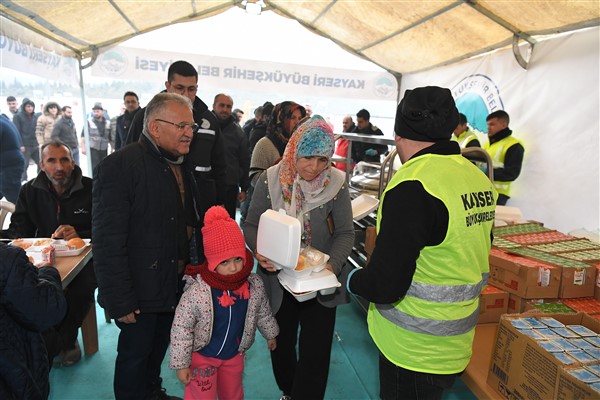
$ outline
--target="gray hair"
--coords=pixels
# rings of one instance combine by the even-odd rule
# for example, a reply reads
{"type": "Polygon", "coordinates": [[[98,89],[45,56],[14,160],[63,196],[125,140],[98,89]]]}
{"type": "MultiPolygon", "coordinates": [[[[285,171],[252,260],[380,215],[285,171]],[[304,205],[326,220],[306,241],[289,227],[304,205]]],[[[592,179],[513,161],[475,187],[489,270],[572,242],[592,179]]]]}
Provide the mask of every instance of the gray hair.
{"type": "Polygon", "coordinates": [[[166,93],[160,93],[154,96],[151,101],[147,104],[144,117],[143,126],[143,131],[148,133],[148,125],[154,116],[164,108],[170,103],[174,103],[188,108],[193,112],[192,102],[188,98],[178,94],[164,92],[166,93]]]}

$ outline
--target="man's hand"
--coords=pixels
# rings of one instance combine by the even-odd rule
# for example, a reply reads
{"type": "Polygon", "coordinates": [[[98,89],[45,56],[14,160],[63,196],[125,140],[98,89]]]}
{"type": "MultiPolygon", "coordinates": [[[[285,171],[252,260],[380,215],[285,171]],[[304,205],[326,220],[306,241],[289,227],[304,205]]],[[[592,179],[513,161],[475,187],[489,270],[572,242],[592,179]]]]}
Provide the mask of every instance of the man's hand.
{"type": "Polygon", "coordinates": [[[240,202],[244,202],[246,199],[247,195],[247,191],[240,191],[238,195],[238,199],[240,202]]]}
{"type": "Polygon", "coordinates": [[[73,238],[79,237],[74,227],[70,225],[60,225],[52,235],[51,237],[54,238],[61,238],[65,240],[69,240],[73,238]]]}
{"type": "Polygon", "coordinates": [[[177,376],[181,383],[185,385],[189,384],[191,380],[192,376],[190,368],[185,368],[183,369],[179,369],[175,372],[177,372],[177,376]]]}
{"type": "Polygon", "coordinates": [[[135,316],[136,314],[140,314],[140,310],[138,309],[137,309],[133,312],[128,314],[117,319],[118,321],[127,324],[136,323],[136,319],[135,316]]]}

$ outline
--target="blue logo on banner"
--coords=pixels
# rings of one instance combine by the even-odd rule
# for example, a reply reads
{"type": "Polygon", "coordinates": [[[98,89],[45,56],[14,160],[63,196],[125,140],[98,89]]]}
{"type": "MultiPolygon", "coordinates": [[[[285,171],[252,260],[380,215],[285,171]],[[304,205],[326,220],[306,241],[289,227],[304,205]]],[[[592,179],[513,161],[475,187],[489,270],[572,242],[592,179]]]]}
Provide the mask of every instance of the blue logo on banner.
{"type": "Polygon", "coordinates": [[[475,130],[483,133],[487,133],[487,124],[486,119],[489,114],[495,111],[504,109],[503,103],[498,88],[491,78],[480,74],[475,74],[462,79],[459,83],[452,88],[452,91],[458,110],[466,116],[470,126],[475,130]]]}

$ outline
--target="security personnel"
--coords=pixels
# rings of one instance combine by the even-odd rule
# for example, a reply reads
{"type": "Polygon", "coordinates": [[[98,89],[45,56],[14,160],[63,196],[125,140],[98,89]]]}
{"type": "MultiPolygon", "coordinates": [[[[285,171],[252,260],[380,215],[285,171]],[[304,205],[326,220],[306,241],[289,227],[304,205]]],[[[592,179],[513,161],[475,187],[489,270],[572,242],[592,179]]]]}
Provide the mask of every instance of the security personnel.
{"type": "Polygon", "coordinates": [[[479,295],[489,276],[488,260],[497,194],[492,183],[469,161],[461,156],[458,144],[449,139],[458,122],[458,112],[449,89],[435,87],[423,87],[407,91],[397,110],[395,126],[395,143],[402,165],[390,181],[382,196],[377,221],[378,238],[370,262],[365,268],[352,271],[347,282],[348,290],[371,302],[368,313],[369,332],[380,352],[380,398],[385,399],[410,398],[441,398],[444,389],[450,388],[459,374],[465,369],[471,357],[474,331],[479,315],[479,295]]]}
{"type": "Polygon", "coordinates": [[[452,140],[458,142],[461,148],[476,147],[481,147],[479,141],[477,137],[469,128],[467,124],[467,119],[465,115],[459,112],[459,122],[456,128],[453,133],[452,140]]]}
{"type": "Polygon", "coordinates": [[[489,142],[483,145],[483,149],[487,151],[492,160],[494,177],[494,184],[499,194],[498,205],[505,205],[510,197],[510,193],[511,183],[519,177],[521,171],[524,153],[524,148],[522,142],[512,136],[512,132],[508,127],[510,121],[509,116],[504,110],[498,110],[488,115],[486,119],[487,121],[489,142]]]}

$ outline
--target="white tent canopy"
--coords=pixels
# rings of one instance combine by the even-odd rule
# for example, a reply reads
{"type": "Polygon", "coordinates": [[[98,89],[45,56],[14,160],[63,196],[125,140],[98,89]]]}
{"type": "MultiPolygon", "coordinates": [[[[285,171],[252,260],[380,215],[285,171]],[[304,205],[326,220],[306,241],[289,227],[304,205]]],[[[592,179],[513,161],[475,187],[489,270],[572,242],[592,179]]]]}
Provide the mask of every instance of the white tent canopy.
{"type": "MultiPolygon", "coordinates": [[[[216,15],[235,6],[243,7],[248,3],[256,3],[283,16],[295,19],[312,31],[330,39],[352,53],[371,61],[392,73],[401,74],[420,71],[448,64],[509,45],[520,40],[535,44],[538,36],[559,33],[599,25],[600,13],[597,0],[547,1],[486,1],[482,0],[410,1],[366,1],[334,0],[328,1],[248,0],[209,1],[179,0],[152,2],[117,0],[72,1],[68,2],[3,0],[0,4],[0,13],[3,17],[39,34],[31,37],[31,44],[65,55],[80,58],[92,57],[99,49],[112,46],[137,35],[180,22],[199,20],[216,15]]],[[[7,36],[6,27],[2,24],[1,33],[7,36]]]]}

